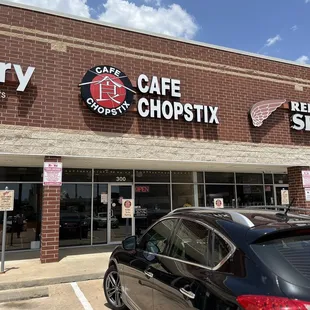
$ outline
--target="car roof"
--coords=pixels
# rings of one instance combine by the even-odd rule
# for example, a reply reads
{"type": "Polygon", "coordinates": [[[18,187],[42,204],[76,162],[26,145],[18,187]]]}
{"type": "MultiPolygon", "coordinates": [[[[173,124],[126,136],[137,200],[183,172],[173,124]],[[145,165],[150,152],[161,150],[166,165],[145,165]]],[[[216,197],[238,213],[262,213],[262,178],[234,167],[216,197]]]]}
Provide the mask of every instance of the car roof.
{"type": "Polygon", "coordinates": [[[253,230],[257,229],[264,230],[264,228],[269,231],[271,227],[274,230],[278,230],[304,226],[310,226],[310,216],[301,214],[287,213],[285,216],[284,212],[273,210],[266,210],[255,208],[251,209],[239,208],[227,208],[219,209],[202,207],[198,208],[193,207],[191,208],[182,208],[176,209],[169,213],[169,216],[173,215],[188,216],[205,221],[214,226],[218,226],[219,222],[219,219],[234,223],[239,226],[253,230]]]}

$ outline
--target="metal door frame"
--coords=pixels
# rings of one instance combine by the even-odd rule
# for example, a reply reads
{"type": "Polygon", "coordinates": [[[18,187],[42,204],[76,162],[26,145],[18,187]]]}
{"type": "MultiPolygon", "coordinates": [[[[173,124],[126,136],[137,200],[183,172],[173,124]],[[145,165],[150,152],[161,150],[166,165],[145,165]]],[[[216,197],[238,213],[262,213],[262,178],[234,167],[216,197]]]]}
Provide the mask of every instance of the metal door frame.
{"type": "MultiPolygon", "coordinates": [[[[120,244],[120,242],[118,241],[111,242],[111,213],[112,209],[111,202],[111,194],[112,192],[111,187],[114,186],[131,186],[131,194],[132,198],[130,199],[134,199],[134,193],[135,195],[134,189],[133,182],[111,182],[113,183],[108,183],[108,201],[107,220],[107,244],[113,245],[114,244],[120,244]]],[[[135,233],[135,224],[134,217],[131,222],[132,222],[132,226],[131,233],[133,236],[135,233]]]]}

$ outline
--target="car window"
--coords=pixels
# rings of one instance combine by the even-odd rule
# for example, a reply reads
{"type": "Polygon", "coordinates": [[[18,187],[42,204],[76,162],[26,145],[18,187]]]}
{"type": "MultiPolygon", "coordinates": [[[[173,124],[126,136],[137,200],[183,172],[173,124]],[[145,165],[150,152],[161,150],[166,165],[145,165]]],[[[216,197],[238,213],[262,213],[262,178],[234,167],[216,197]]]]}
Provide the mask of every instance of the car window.
{"type": "Polygon", "coordinates": [[[177,222],[177,219],[166,219],[156,224],[140,239],[139,244],[139,248],[144,251],[156,254],[163,254],[165,249],[167,245],[167,242],[170,237],[175,226],[177,222]]]}
{"type": "Polygon", "coordinates": [[[186,261],[199,264],[208,266],[210,263],[210,250],[212,231],[206,227],[198,223],[192,221],[186,220],[182,220],[173,239],[169,256],[186,261]]]}
{"type": "Polygon", "coordinates": [[[230,251],[230,247],[224,239],[223,239],[215,233],[214,236],[213,256],[213,267],[217,266],[229,253],[230,251]]]}

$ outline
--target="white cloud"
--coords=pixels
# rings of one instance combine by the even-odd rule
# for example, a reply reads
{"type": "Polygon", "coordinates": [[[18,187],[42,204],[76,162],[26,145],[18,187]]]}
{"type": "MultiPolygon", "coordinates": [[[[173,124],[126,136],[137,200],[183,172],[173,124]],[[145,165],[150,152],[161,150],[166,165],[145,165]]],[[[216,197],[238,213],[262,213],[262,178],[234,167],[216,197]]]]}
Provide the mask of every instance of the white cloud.
{"type": "Polygon", "coordinates": [[[90,9],[88,5],[87,4],[87,0],[9,0],[12,2],[24,4],[39,7],[44,9],[48,9],[61,12],[63,13],[75,15],[82,17],[89,18],[90,16],[90,9]]]}
{"type": "MultiPolygon", "coordinates": [[[[295,25],[291,27],[291,30],[294,31],[298,30],[298,26],[296,25],[295,25]]],[[[309,0],[309,1],[310,1],[310,0],[309,0]]]]}
{"type": "MultiPolygon", "coordinates": [[[[155,8],[155,7],[144,5],[139,6],[126,0],[107,0],[105,4],[103,4],[104,8],[104,12],[99,17],[100,20],[111,23],[120,25],[125,27],[129,27],[147,31],[156,32],[161,34],[190,39],[194,37],[198,29],[193,17],[186,12],[179,4],[173,4],[166,7],[160,6],[155,8]]],[[[149,2],[155,0],[145,0],[149,2]]]]}
{"type": "Polygon", "coordinates": [[[160,6],[161,4],[161,0],[144,0],[144,2],[148,4],[152,4],[152,3],[156,5],[156,6],[160,6]]]}
{"type": "Polygon", "coordinates": [[[296,58],[296,61],[297,63],[302,64],[308,64],[309,62],[309,57],[305,55],[300,56],[297,60],[296,58]]]}
{"type": "Polygon", "coordinates": [[[267,41],[265,45],[268,47],[273,45],[277,42],[281,40],[282,40],[280,36],[281,35],[275,35],[277,36],[267,39],[267,41]]]}

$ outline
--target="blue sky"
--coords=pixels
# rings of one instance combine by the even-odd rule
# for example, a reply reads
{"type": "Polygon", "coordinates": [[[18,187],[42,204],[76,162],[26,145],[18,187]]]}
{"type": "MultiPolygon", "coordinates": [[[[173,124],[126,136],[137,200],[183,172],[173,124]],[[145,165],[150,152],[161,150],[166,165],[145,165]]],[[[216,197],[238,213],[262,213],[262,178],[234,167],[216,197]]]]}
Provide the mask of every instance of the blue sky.
{"type": "Polygon", "coordinates": [[[50,1],[41,0],[11,0],[11,1],[43,7],[76,15],[97,19],[127,27],[131,27],[149,31],[153,31],[174,36],[186,38],[217,45],[284,59],[306,63],[310,63],[310,50],[308,40],[308,31],[310,27],[310,0],[266,0],[262,1],[252,0],[132,0],[57,0],[50,1]]]}

